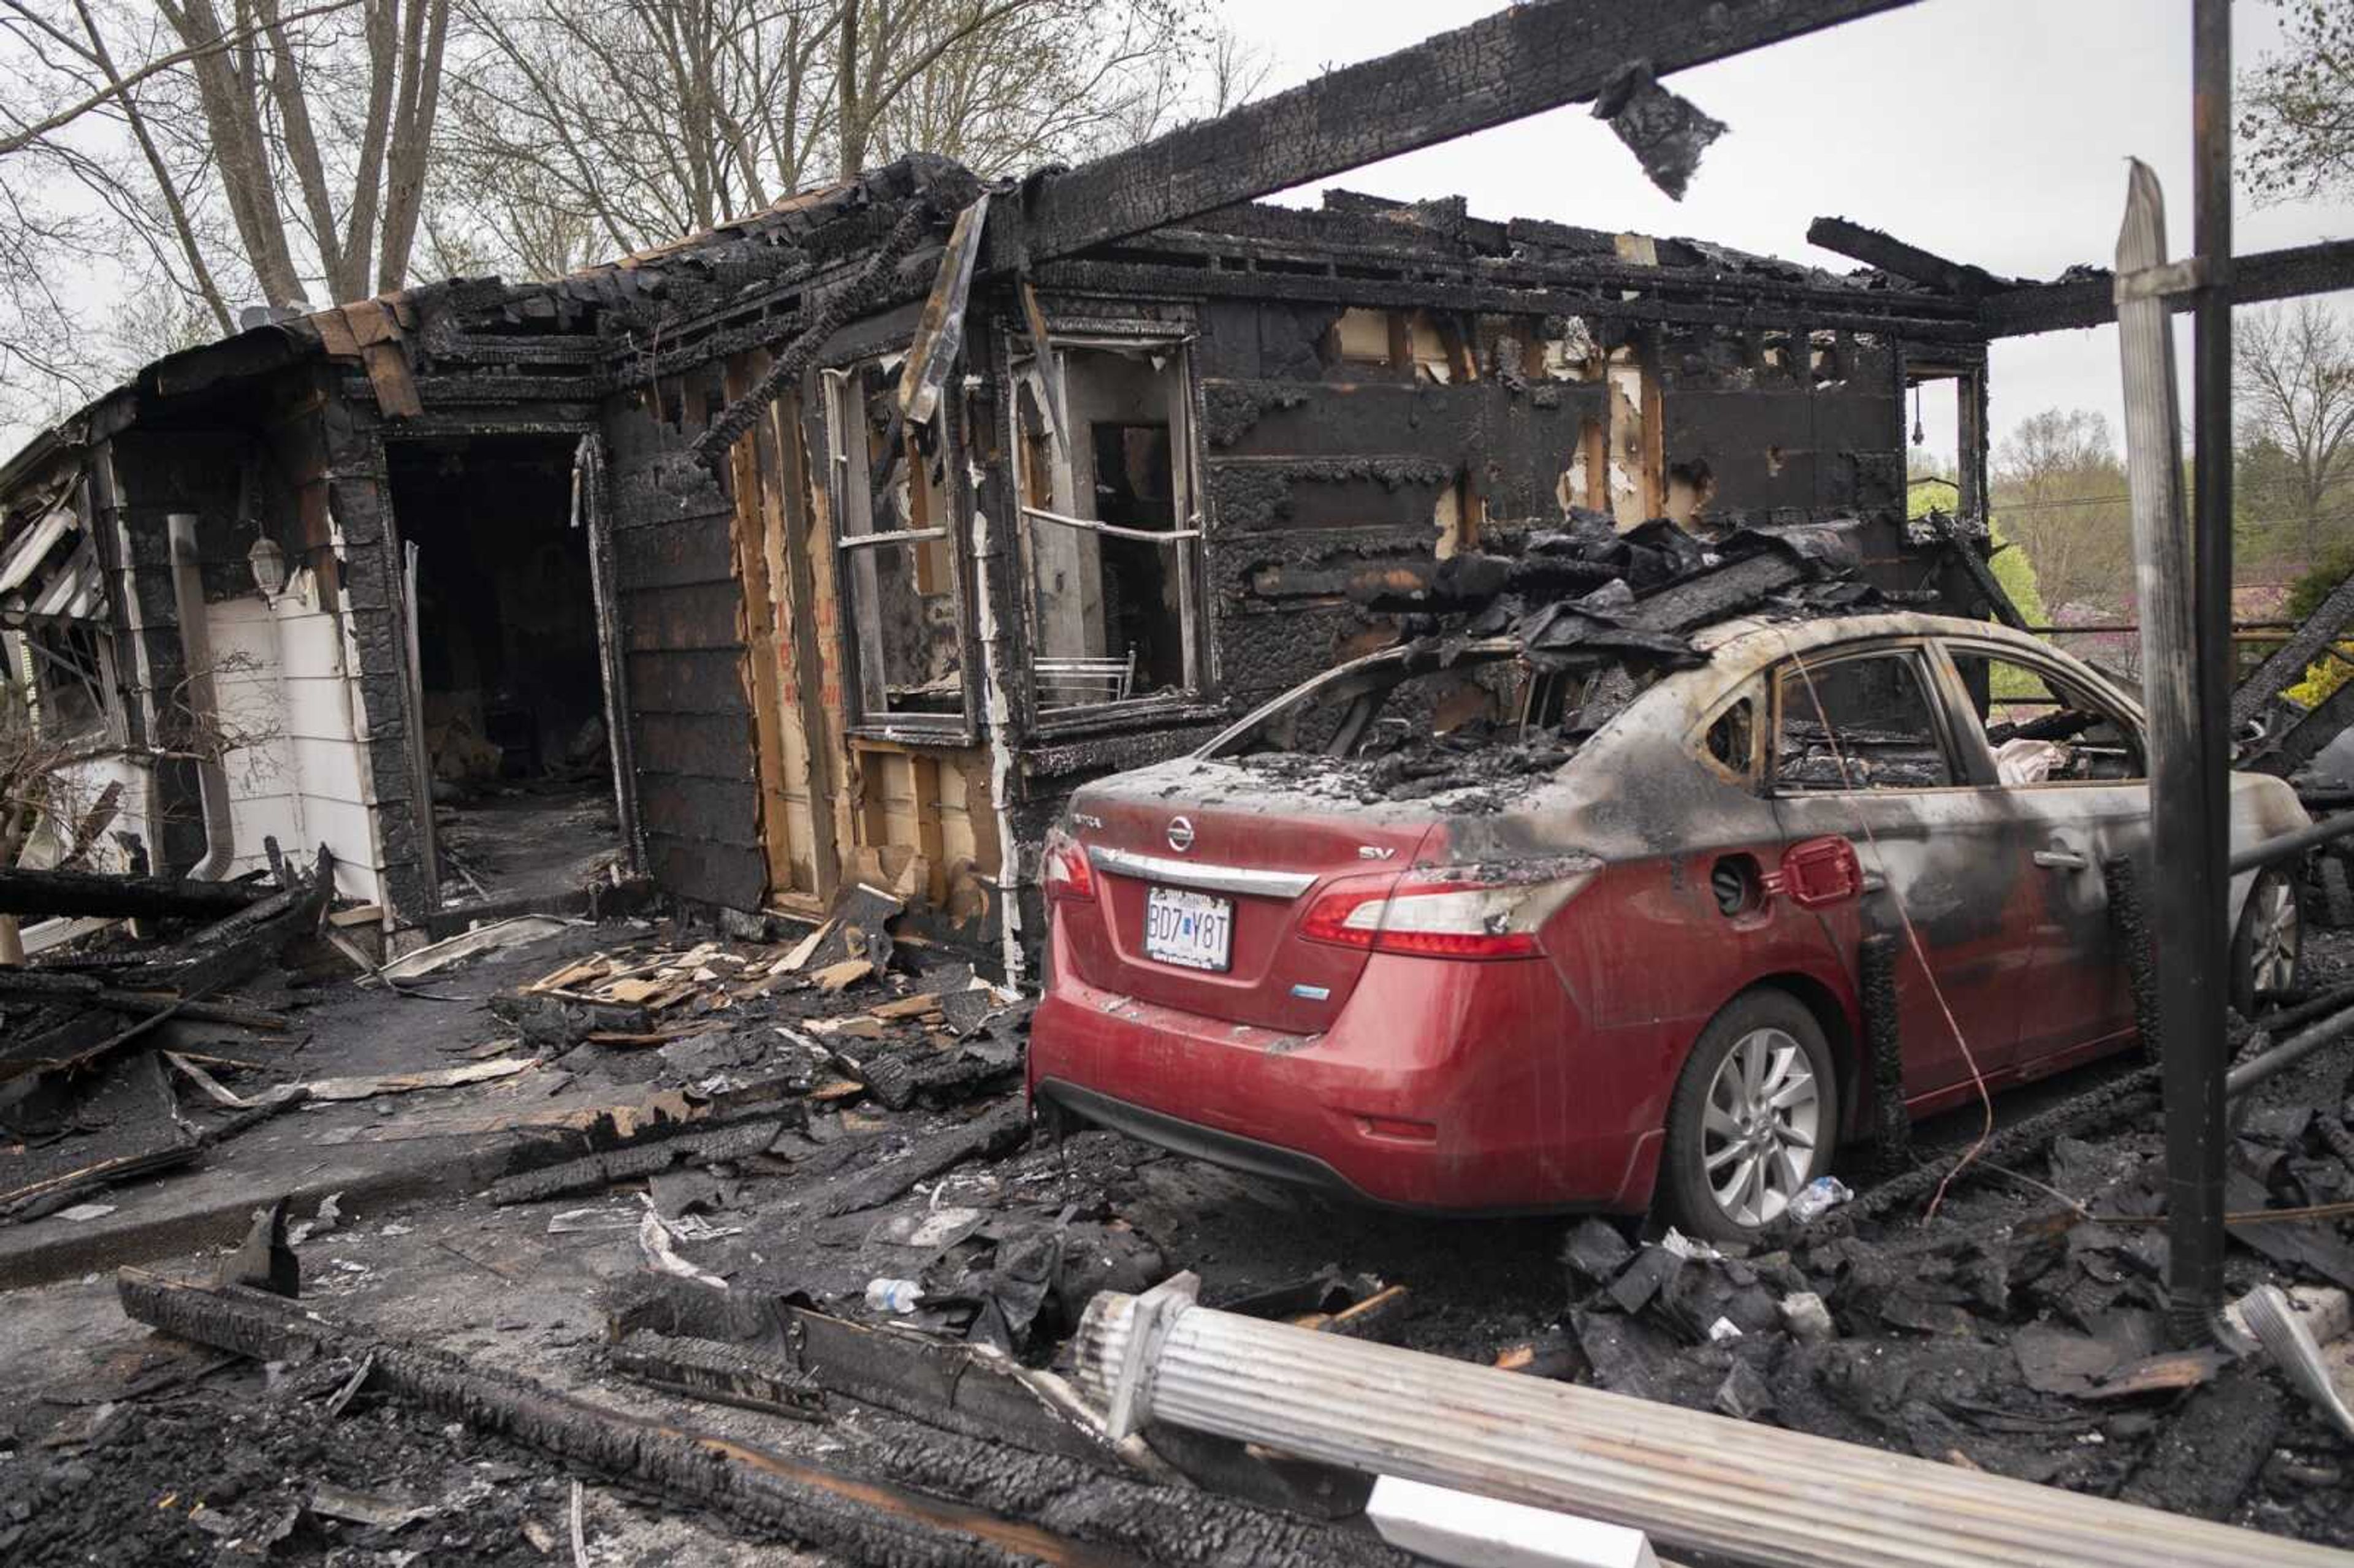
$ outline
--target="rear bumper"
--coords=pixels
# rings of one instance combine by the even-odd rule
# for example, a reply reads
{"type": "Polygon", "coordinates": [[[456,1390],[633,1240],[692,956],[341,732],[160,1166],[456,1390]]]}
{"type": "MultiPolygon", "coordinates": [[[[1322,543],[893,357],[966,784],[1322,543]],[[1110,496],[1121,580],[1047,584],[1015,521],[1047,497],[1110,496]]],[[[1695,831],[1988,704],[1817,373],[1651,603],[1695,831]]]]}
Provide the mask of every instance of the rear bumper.
{"type": "Polygon", "coordinates": [[[1542,961],[1472,964],[1383,955],[1373,959],[1328,1031],[1295,1036],[1137,1001],[1076,979],[1056,931],[1051,982],[1033,1021],[1027,1072],[1033,1095],[1093,1122],[1188,1155],[1393,1207],[1470,1213],[1640,1210],[1648,1205],[1658,1158],[1660,1121],[1681,1054],[1672,1029],[1590,1030],[1579,1017],[1552,965],[1542,961]]]}
{"type": "Polygon", "coordinates": [[[1364,1199],[1369,1198],[1329,1165],[1309,1155],[1187,1121],[1057,1079],[1048,1078],[1034,1085],[1035,1098],[1059,1107],[1085,1121],[1175,1152],[1235,1170],[1364,1199]]]}

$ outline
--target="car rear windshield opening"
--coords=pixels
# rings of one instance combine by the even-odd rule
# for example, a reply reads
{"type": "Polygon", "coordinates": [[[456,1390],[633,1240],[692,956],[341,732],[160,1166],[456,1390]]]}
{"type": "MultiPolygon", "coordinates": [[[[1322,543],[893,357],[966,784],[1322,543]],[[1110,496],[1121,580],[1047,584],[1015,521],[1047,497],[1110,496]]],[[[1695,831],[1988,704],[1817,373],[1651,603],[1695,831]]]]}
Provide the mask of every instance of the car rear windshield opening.
{"type": "Polygon", "coordinates": [[[1369,801],[1415,800],[1465,790],[1494,790],[1517,779],[1552,774],[1570,759],[1582,741],[1627,704],[1638,689],[1638,678],[1618,662],[1598,659],[1564,670],[1536,669],[1512,651],[1418,647],[1310,684],[1212,754],[1277,781],[1369,801]]]}

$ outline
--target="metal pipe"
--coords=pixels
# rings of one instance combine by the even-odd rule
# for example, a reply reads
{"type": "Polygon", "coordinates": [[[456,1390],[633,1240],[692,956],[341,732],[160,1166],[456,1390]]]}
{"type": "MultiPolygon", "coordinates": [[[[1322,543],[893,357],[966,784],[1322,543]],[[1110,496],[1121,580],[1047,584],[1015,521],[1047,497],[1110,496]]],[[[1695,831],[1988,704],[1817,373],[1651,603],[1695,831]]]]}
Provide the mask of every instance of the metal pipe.
{"type": "Polygon", "coordinates": [[[2354,984],[2335,986],[2312,996],[2306,1001],[2279,1010],[2264,1017],[2251,1021],[2256,1029],[2276,1035],[2283,1030],[2296,1028],[2331,1012],[2354,1006],[2354,984]]]}
{"type": "Polygon", "coordinates": [[[206,845],[204,856],[184,874],[191,881],[216,881],[228,871],[235,853],[229,779],[216,752],[218,726],[213,653],[203,588],[196,514],[174,513],[166,520],[183,659],[186,706],[198,727],[193,740],[206,845]]]}
{"type": "Polygon", "coordinates": [[[2258,1055],[2231,1069],[2225,1080],[2226,1097],[2233,1097],[2298,1063],[2354,1030],[2354,1005],[2349,1005],[2258,1055]]]}
{"type": "Polygon", "coordinates": [[[1105,1291],[1089,1305],[1076,1344],[1080,1389],[1109,1410],[1116,1436],[1150,1422],[1192,1428],[1326,1462],[1589,1517],[1644,1531],[1660,1546],[1783,1568],[2004,1568],[2028,1561],[2049,1568],[2221,1568],[2259,1562],[2284,1568],[2343,1564],[2340,1552],[1941,1463],[1198,1307],[1187,1275],[1140,1297],[1105,1291]]]}
{"type": "Polygon", "coordinates": [[[2234,876],[2288,857],[2313,847],[2354,833],[2354,811],[2325,818],[2303,830],[2264,841],[2235,853],[2229,862],[2229,871],[2234,876]]]}

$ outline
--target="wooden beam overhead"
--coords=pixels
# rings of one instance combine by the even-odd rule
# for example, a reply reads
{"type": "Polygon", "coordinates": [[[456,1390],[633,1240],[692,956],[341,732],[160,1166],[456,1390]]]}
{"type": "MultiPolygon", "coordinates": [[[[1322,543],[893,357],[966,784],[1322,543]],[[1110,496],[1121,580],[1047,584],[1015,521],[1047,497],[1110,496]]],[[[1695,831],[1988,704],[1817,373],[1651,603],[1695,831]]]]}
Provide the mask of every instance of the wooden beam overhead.
{"type": "Polygon", "coordinates": [[[1552,109],[1591,100],[1627,62],[1647,58],[1659,77],[1907,5],[1915,0],[1785,0],[1732,5],[1721,0],[1535,0],[1379,58],[1330,72],[1302,86],[1041,181],[1013,200],[1022,221],[992,223],[986,262],[992,270],[1065,256],[1552,109]]]}
{"type": "Polygon", "coordinates": [[[1840,217],[1822,217],[1814,219],[1807,233],[1808,242],[1900,278],[1970,300],[2003,287],[1984,270],[1951,260],[1840,217]]]}
{"type": "MultiPolygon", "coordinates": [[[[2113,276],[2104,270],[2084,278],[2007,290],[1987,295],[1979,301],[1980,321],[1988,339],[2022,336],[2053,331],[2095,327],[2116,320],[2113,276]]],[[[2354,288],[2354,240],[2333,240],[2295,248],[2236,256],[2231,262],[2230,294],[2235,306],[2354,288]]],[[[2168,299],[2174,311],[2189,310],[2196,296],[2187,293],[2168,299]]]]}

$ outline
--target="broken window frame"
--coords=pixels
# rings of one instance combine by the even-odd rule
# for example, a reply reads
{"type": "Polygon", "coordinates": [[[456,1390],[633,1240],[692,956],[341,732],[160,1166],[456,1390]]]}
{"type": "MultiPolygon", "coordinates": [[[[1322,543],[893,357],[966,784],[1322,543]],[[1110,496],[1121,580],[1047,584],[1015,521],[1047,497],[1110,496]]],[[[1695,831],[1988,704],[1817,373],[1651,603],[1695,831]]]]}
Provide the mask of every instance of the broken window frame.
{"type": "MultiPolygon", "coordinates": [[[[1766,669],[1771,727],[1764,740],[1763,782],[1766,793],[1774,798],[1798,799],[1833,795],[1876,795],[1912,794],[1979,787],[1980,761],[1986,755],[1982,740],[1974,753],[1957,739],[1946,671],[1925,639],[1838,646],[1778,659],[1766,669]],[[1879,658],[1901,658],[1911,669],[1915,690],[1925,706],[1946,765],[1946,782],[1931,784],[1843,785],[1834,788],[1786,787],[1780,775],[1787,692],[1794,685],[1802,693],[1809,677],[1819,681],[1826,672],[1840,665],[1879,658]]],[[[1986,778],[1991,779],[1991,763],[1988,758],[1986,778]]]]}
{"type": "Polygon", "coordinates": [[[1766,774],[1766,729],[1761,719],[1771,708],[1764,673],[1747,677],[1692,727],[1688,741],[1689,748],[1702,766],[1730,784],[1754,789],[1766,774]],[[1745,760],[1736,766],[1718,756],[1712,744],[1715,728],[1744,704],[1750,707],[1745,760]]]}
{"type": "MultiPolygon", "coordinates": [[[[1204,572],[1209,509],[1202,479],[1198,397],[1190,326],[1155,322],[1134,329],[1097,327],[1061,332],[1048,328],[1046,348],[1051,368],[1026,334],[1008,334],[1007,350],[1009,448],[1014,454],[1012,489],[1020,573],[1021,607],[1029,646],[1027,702],[1039,733],[1084,726],[1107,717],[1198,707],[1213,700],[1210,652],[1214,631],[1204,572]],[[1153,544],[1172,556],[1179,599],[1176,614],[1183,676],[1177,687],[1107,700],[1046,705],[1037,665],[1046,656],[1034,546],[1040,527],[1069,529],[1153,544]],[[1187,524],[1164,531],[1124,527],[1030,503],[1030,444],[1023,428],[1022,400],[1026,396],[1036,400],[1051,426],[1059,417],[1066,443],[1079,439],[1070,426],[1067,355],[1072,350],[1169,355],[1161,372],[1172,388],[1168,400],[1172,516],[1187,524]],[[1051,395],[1044,384],[1048,373],[1055,378],[1051,395]]],[[[1047,493],[1070,491],[1058,474],[1048,476],[1047,493]]],[[[1073,467],[1073,454],[1066,450],[1057,468],[1073,467]]]]}
{"type": "Polygon", "coordinates": [[[2115,694],[2087,683],[2081,675],[2008,644],[1987,640],[1955,638],[1943,641],[1936,650],[1940,679],[1946,683],[1949,705],[1970,722],[1957,726],[1971,733],[1968,745],[1973,763],[1983,753],[1988,772],[1985,783],[1973,782],[1973,787],[2009,789],[2146,787],[2150,783],[2147,727],[2137,709],[2115,694]],[[2132,778],[2047,779],[2030,782],[2000,782],[1992,748],[1985,735],[1986,715],[1978,711],[1976,695],[1958,662],[1963,657],[1978,657],[2008,663],[2034,674],[2064,706],[2098,714],[2123,734],[2138,770],[2132,778]]]}
{"type": "Polygon", "coordinates": [[[854,406],[859,372],[875,364],[896,373],[908,349],[905,343],[820,367],[820,415],[824,442],[835,592],[840,625],[846,734],[867,738],[904,739],[916,735],[927,740],[965,745],[976,742],[977,673],[980,656],[974,633],[972,576],[966,532],[955,520],[971,514],[971,503],[963,470],[962,443],[949,414],[949,398],[941,397],[931,417],[943,477],[943,516],[936,524],[875,533],[870,472],[851,460],[847,431],[865,429],[863,408],[854,406]],[[880,603],[872,627],[861,611],[861,590],[879,596],[872,551],[892,547],[917,551],[936,543],[946,545],[958,659],[959,705],[955,713],[894,710],[890,705],[880,635],[880,603]]]}
{"type": "MultiPolygon", "coordinates": [[[[1955,383],[1956,464],[1955,516],[1978,527],[1988,521],[1987,489],[1988,373],[1983,346],[1974,353],[1934,350],[1905,344],[1900,349],[1900,389],[1908,398],[1915,388],[1936,380],[1955,383]]],[[[1909,467],[1905,475],[1908,506],[1913,480],[1909,471],[1910,438],[1904,443],[1909,467]]]]}
{"type": "Polygon", "coordinates": [[[0,611],[0,632],[4,630],[8,677],[26,700],[36,735],[47,745],[121,738],[122,709],[117,688],[111,627],[96,618],[40,615],[11,609],[0,611]],[[77,689],[86,712],[60,722],[61,694],[77,689]],[[88,658],[53,644],[79,637],[89,641],[88,658]]]}

